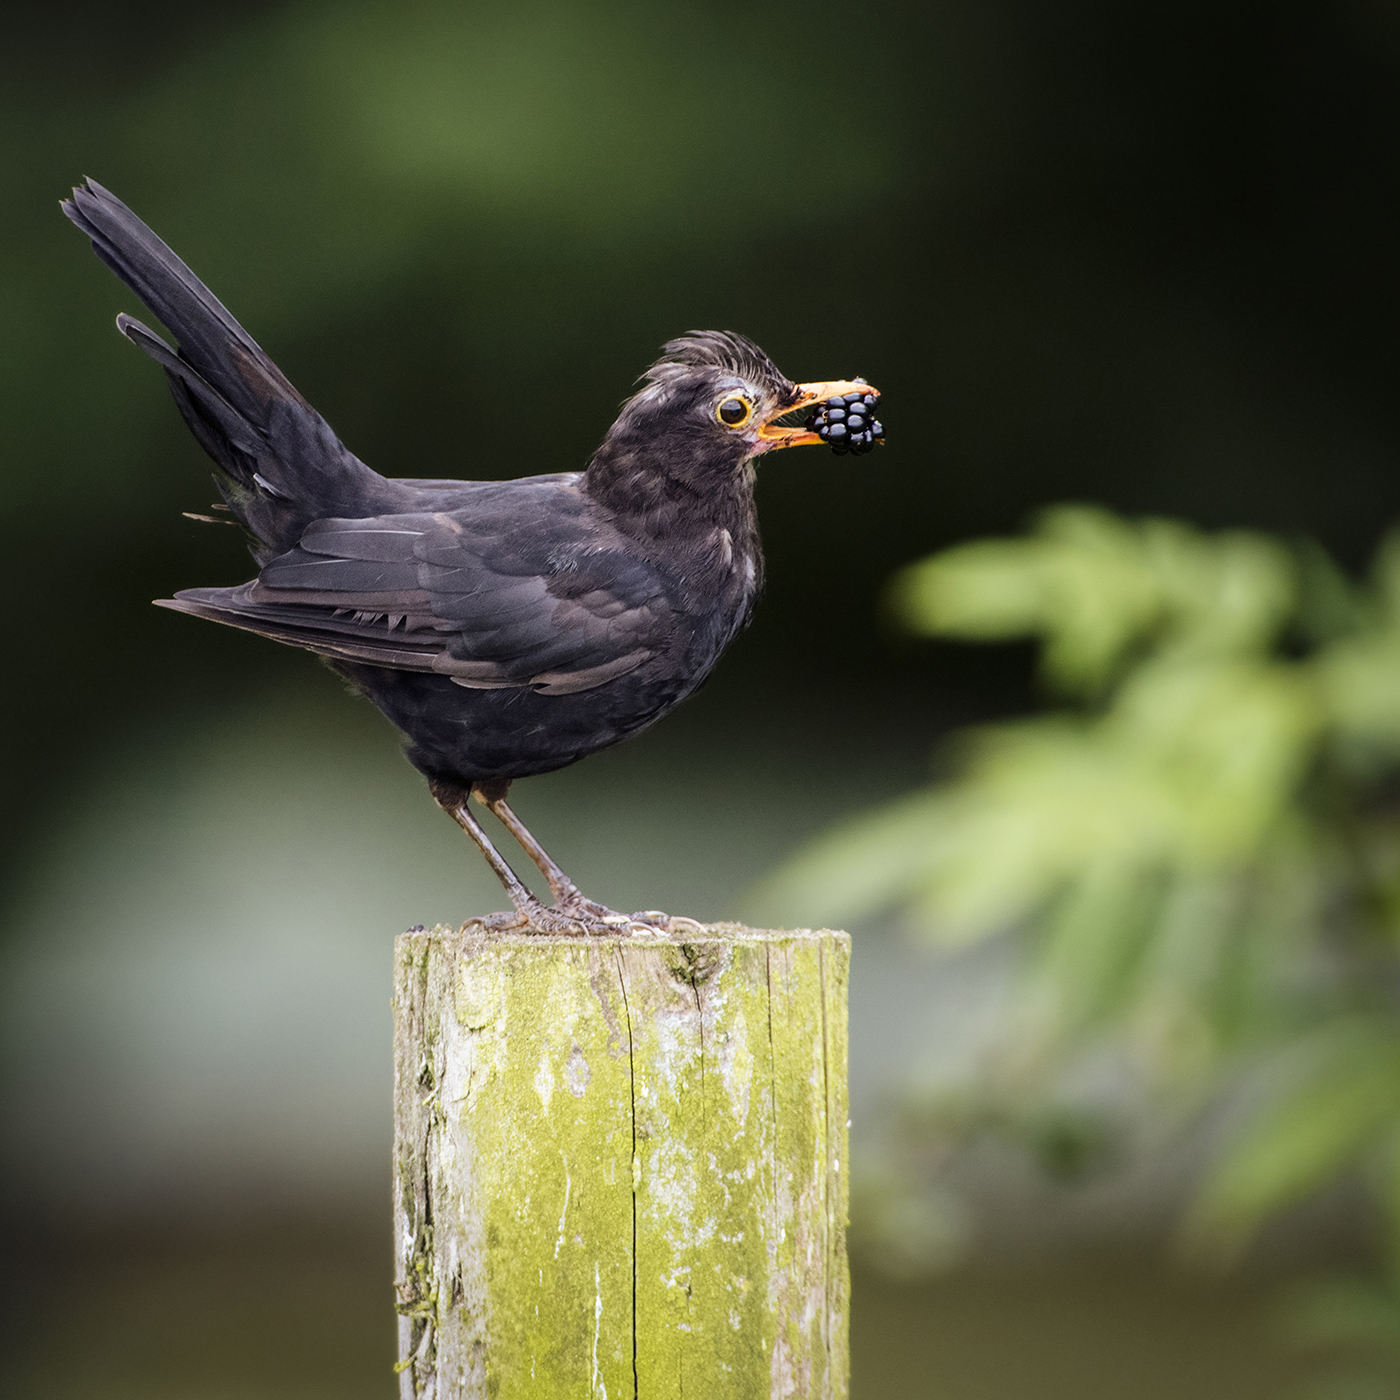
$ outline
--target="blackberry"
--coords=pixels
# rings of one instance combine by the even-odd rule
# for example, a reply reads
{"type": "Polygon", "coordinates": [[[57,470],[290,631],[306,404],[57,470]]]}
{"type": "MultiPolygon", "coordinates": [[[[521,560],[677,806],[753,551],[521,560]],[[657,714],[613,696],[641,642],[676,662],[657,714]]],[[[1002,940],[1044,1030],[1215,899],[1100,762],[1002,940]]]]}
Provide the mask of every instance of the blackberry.
{"type": "Polygon", "coordinates": [[[810,414],[805,423],[806,430],[815,432],[830,445],[836,455],[867,453],[883,440],[883,425],[873,416],[878,397],[873,391],[862,392],[858,391],[829,399],[810,414]]]}

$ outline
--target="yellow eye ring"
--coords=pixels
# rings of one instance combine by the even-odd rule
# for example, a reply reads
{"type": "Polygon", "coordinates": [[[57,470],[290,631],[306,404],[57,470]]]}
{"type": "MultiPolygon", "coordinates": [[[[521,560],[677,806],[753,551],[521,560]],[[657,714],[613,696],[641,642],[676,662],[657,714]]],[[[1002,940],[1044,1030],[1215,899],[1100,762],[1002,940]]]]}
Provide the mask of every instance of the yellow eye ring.
{"type": "Polygon", "coordinates": [[[750,401],[741,395],[727,395],[718,404],[715,411],[717,419],[726,426],[732,428],[741,426],[748,421],[752,414],[753,407],[750,401]]]}

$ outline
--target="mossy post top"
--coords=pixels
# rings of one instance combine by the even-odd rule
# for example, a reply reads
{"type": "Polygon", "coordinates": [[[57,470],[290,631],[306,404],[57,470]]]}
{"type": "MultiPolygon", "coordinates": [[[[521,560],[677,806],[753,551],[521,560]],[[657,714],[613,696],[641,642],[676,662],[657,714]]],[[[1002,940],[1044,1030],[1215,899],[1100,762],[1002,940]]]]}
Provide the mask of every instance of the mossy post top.
{"type": "Polygon", "coordinates": [[[752,930],[736,924],[692,926],[670,934],[566,938],[497,933],[471,926],[405,933],[395,945],[396,1092],[395,1199],[402,1397],[659,1398],[692,1395],[839,1397],[847,1388],[846,1152],[846,995],[850,939],[832,930],[752,930]]]}
{"type": "Polygon", "coordinates": [[[444,925],[407,931],[396,938],[396,948],[401,954],[406,944],[431,940],[472,955],[493,948],[526,948],[538,951],[545,948],[613,948],[682,946],[695,943],[726,945],[837,941],[849,947],[850,935],[844,931],[827,929],[758,929],[734,922],[699,923],[688,920],[672,932],[638,930],[614,935],[571,935],[543,934],[517,930],[501,932],[470,921],[458,927],[444,925]]]}

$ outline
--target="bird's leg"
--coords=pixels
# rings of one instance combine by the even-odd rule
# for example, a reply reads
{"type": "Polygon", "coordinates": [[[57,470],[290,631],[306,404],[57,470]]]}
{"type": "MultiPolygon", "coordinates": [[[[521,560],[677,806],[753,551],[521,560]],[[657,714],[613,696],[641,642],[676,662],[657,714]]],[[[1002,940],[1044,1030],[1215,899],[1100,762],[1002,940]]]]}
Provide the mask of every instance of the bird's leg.
{"type": "MultiPolygon", "coordinates": [[[[430,790],[435,800],[471,838],[505,888],[516,910],[516,917],[501,927],[521,927],[547,932],[579,932],[579,921],[547,909],[525,886],[496,848],[469,810],[467,791],[458,786],[444,782],[430,780],[430,790]]],[[[492,916],[492,926],[502,916],[492,916]]]]}
{"type": "Polygon", "coordinates": [[[548,882],[556,903],[571,903],[581,898],[581,892],[553,860],[506,803],[505,796],[509,785],[503,781],[494,783],[476,783],[473,788],[473,796],[507,828],[548,882]]]}
{"type": "Polygon", "coordinates": [[[554,897],[556,910],[589,922],[597,922],[616,927],[632,922],[630,918],[587,898],[554,861],[505,801],[509,783],[498,779],[493,782],[479,782],[473,785],[473,795],[504,825],[544,876],[554,897]]]}
{"type": "Polygon", "coordinates": [[[662,927],[669,925],[669,916],[650,910],[646,916],[621,914],[585,896],[554,861],[505,801],[509,783],[503,780],[473,784],[473,794],[508,830],[544,876],[554,897],[554,910],[586,924],[609,931],[622,929],[632,923],[662,927]]]}

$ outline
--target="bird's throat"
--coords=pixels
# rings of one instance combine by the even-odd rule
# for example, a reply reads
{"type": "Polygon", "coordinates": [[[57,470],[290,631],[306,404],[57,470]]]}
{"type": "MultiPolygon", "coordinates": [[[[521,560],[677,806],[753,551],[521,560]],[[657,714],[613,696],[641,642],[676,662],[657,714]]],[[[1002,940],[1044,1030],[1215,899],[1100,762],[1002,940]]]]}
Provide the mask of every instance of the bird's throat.
{"type": "Polygon", "coordinates": [[[654,536],[669,539],[709,536],[717,530],[728,530],[734,539],[756,536],[753,465],[735,453],[717,454],[709,444],[683,438],[641,441],[609,436],[584,473],[584,487],[590,497],[613,515],[620,527],[635,538],[654,536]]]}

